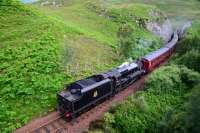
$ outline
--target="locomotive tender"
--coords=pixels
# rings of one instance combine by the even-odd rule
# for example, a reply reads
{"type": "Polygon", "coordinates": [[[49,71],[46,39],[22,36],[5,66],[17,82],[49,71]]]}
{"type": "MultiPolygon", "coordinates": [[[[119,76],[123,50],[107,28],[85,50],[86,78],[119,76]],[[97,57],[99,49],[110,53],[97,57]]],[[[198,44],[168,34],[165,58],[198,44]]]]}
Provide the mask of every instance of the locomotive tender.
{"type": "Polygon", "coordinates": [[[80,80],[73,83],[64,87],[64,90],[57,94],[58,105],[57,108],[60,113],[65,115],[65,117],[70,118],[74,118],[78,116],[78,114],[79,114],[93,105],[108,98],[113,96],[118,92],[124,89],[131,84],[139,79],[142,75],[150,72],[153,70],[171,55],[175,49],[177,41],[178,41],[178,36],[176,32],[175,32],[170,42],[163,47],[143,57],[139,60],[135,61],[131,63],[125,63],[120,66],[109,71],[80,80]]]}

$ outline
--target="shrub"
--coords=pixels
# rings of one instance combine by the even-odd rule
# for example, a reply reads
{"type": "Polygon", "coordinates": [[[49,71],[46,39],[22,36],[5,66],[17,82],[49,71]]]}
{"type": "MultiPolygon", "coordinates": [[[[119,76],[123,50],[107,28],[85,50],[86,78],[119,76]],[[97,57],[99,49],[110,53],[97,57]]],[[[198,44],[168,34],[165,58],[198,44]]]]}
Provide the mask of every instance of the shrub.
{"type": "Polygon", "coordinates": [[[187,105],[186,106],[186,112],[184,117],[185,119],[185,126],[187,130],[188,133],[196,133],[200,131],[200,103],[199,105],[200,101],[200,84],[199,84],[194,87],[190,97],[189,96],[189,101],[187,105]]]}
{"type": "MultiPolygon", "coordinates": [[[[119,27],[117,35],[118,35],[118,44],[117,51],[121,57],[126,59],[129,58],[137,59],[146,54],[153,51],[158,48],[162,45],[162,42],[160,38],[153,35],[148,31],[146,29],[146,25],[145,23],[149,20],[153,20],[158,18],[154,17],[152,19],[149,13],[149,12],[153,11],[158,12],[155,7],[151,6],[148,6],[140,4],[132,5],[130,5],[125,8],[123,7],[115,7],[109,8],[106,10],[105,17],[109,18],[110,20],[115,22],[118,23],[119,27]]],[[[159,17],[161,18],[164,16],[160,15],[159,17]]]]}
{"type": "Polygon", "coordinates": [[[200,128],[200,118],[200,108],[199,104],[200,100],[200,94],[199,87],[200,89],[200,84],[198,84],[194,86],[191,92],[186,98],[188,98],[184,101],[187,101],[185,105],[183,106],[179,106],[179,107],[175,109],[171,109],[166,112],[162,120],[163,121],[158,122],[157,126],[157,130],[158,132],[167,133],[171,132],[172,133],[177,133],[181,132],[190,133],[195,133],[199,132],[200,128]]]}
{"type": "Polygon", "coordinates": [[[195,70],[196,71],[200,72],[200,40],[199,34],[200,32],[200,21],[195,21],[192,26],[187,33],[187,35],[184,39],[179,45],[177,52],[178,54],[178,58],[174,59],[176,60],[176,63],[184,65],[191,69],[195,70]]]}
{"type": "Polygon", "coordinates": [[[200,72],[200,66],[199,68],[200,64],[200,55],[199,53],[200,51],[193,49],[187,51],[185,51],[187,52],[178,58],[176,60],[177,63],[180,64],[187,66],[187,67],[196,71],[200,72]]]}
{"type": "Polygon", "coordinates": [[[164,118],[176,121],[177,116],[172,117],[175,107],[181,107],[185,100],[185,93],[190,92],[188,88],[192,87],[199,82],[199,74],[191,70],[190,70],[183,66],[182,67],[174,65],[170,66],[166,66],[161,68],[153,73],[148,79],[145,88],[148,89],[144,92],[139,92],[130,97],[125,102],[121,104],[116,108],[115,107],[115,112],[105,116],[107,120],[108,125],[112,126],[113,128],[117,129],[121,132],[128,133],[132,133],[158,132],[162,129],[167,129],[163,125],[171,124],[165,121],[160,121],[164,119],[164,118]],[[113,119],[114,116],[114,121],[113,119]]]}
{"type": "Polygon", "coordinates": [[[200,122],[199,124],[200,106],[199,108],[200,93],[199,89],[200,75],[197,71],[199,71],[199,55],[200,47],[199,43],[200,23],[196,22],[189,31],[187,36],[179,46],[177,53],[174,59],[175,61],[169,66],[165,66],[153,72],[148,79],[145,86],[146,90],[145,92],[139,92],[130,97],[124,102],[115,108],[115,112],[110,112],[108,119],[112,118],[111,122],[107,124],[121,132],[126,133],[132,133],[161,132],[165,133],[174,132],[199,132],[200,122]],[[173,65],[177,63],[179,65],[173,65]]]}
{"type": "Polygon", "coordinates": [[[118,46],[119,45],[118,47],[120,56],[125,56],[123,57],[127,58],[131,57],[132,51],[135,41],[133,37],[130,36],[132,36],[133,28],[132,29],[131,25],[127,24],[122,24],[120,28],[119,29],[118,34],[119,42],[118,46]]]}
{"type": "MultiPolygon", "coordinates": [[[[40,14],[36,11],[29,9],[23,5],[11,4],[15,1],[6,1],[9,3],[4,2],[4,6],[0,6],[0,19],[1,17],[0,26],[1,24],[0,33],[1,48],[0,51],[0,88],[1,86],[0,93],[1,96],[0,101],[0,120],[0,132],[10,132],[26,123],[33,117],[49,111],[55,107],[56,97],[56,93],[61,87],[65,78],[62,68],[60,64],[60,52],[62,47],[61,42],[63,35],[62,29],[57,25],[50,19],[40,14]]],[[[0,2],[2,5],[2,0],[0,2]]]]}

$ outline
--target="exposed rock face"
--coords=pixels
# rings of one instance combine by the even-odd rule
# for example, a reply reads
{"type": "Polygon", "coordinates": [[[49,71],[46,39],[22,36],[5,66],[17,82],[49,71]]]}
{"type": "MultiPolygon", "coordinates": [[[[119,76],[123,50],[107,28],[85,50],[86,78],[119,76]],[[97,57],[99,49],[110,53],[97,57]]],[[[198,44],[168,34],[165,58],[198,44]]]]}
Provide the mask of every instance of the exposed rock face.
{"type": "Polygon", "coordinates": [[[162,37],[164,41],[167,42],[171,39],[171,35],[173,34],[173,27],[169,19],[165,19],[163,23],[160,24],[159,22],[148,22],[146,25],[147,29],[157,35],[161,37],[161,39],[162,37]]]}
{"type": "Polygon", "coordinates": [[[41,6],[43,6],[52,5],[56,7],[60,7],[63,6],[66,1],[62,0],[45,0],[41,1],[41,6]]]}

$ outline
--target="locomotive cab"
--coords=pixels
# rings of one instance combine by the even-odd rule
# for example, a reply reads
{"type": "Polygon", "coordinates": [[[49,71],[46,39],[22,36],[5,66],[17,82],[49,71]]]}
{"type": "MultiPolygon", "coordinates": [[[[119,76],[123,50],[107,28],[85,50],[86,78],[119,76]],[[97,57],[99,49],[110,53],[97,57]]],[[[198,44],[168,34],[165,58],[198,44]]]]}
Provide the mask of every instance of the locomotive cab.
{"type": "Polygon", "coordinates": [[[94,75],[94,76],[84,79],[77,81],[69,85],[65,86],[65,89],[58,94],[58,110],[62,115],[63,113],[66,117],[70,117],[73,118],[84,110],[92,105],[95,105],[97,101],[101,101],[100,100],[110,96],[112,95],[112,83],[110,79],[106,79],[101,75],[94,75]]]}

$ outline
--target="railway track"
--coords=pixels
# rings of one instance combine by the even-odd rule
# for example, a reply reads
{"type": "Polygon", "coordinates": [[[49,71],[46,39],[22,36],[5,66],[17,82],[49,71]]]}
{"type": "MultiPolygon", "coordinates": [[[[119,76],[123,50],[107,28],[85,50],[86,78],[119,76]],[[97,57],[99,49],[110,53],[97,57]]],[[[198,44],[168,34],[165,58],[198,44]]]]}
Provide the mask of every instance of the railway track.
{"type": "Polygon", "coordinates": [[[109,109],[112,105],[120,102],[127,98],[128,96],[132,94],[144,85],[144,82],[147,76],[146,74],[145,76],[141,78],[141,79],[134,83],[126,89],[117,94],[113,97],[108,100],[104,101],[105,102],[100,103],[90,110],[87,111],[81,114],[75,121],[71,122],[66,121],[63,117],[59,115],[59,113],[55,111],[44,117],[34,120],[28,124],[21,128],[17,129],[14,133],[79,133],[83,132],[87,130],[91,122],[96,120],[101,119],[104,113],[109,110],[109,109]]]}
{"type": "MultiPolygon", "coordinates": [[[[92,108],[92,109],[87,111],[83,113],[73,122],[67,122],[62,116],[61,117],[57,111],[53,112],[44,117],[38,118],[37,119],[32,121],[28,124],[14,131],[14,133],[81,133],[88,130],[88,128],[91,122],[98,120],[102,118],[104,113],[109,110],[109,108],[115,104],[120,102],[127,98],[130,94],[131,95],[138,90],[142,90],[143,86],[144,86],[145,80],[150,74],[146,75],[145,75],[141,78],[125,89],[118,93],[113,97],[108,100],[103,101],[105,102],[100,103],[92,108]]],[[[162,66],[166,64],[170,58],[168,58],[162,63],[157,67],[162,66]]]]}
{"type": "MultiPolygon", "coordinates": [[[[118,93],[113,97],[95,106],[91,109],[83,113],[74,121],[69,122],[65,120],[66,119],[61,116],[60,116],[58,112],[55,111],[44,117],[42,117],[32,121],[28,124],[21,128],[17,129],[14,133],[81,133],[88,130],[88,128],[91,122],[98,120],[102,118],[104,113],[108,111],[110,107],[114,104],[119,103],[124,100],[135,92],[142,89],[144,86],[145,80],[148,76],[150,74],[146,75],[145,75],[140,79],[125,89],[118,93]]],[[[167,60],[160,65],[160,66],[164,65],[168,62],[169,58],[167,60]]]]}
{"type": "Polygon", "coordinates": [[[63,116],[60,116],[50,121],[49,122],[42,125],[36,128],[29,132],[32,133],[62,133],[64,130],[64,128],[67,123],[62,117],[63,116]]]}

